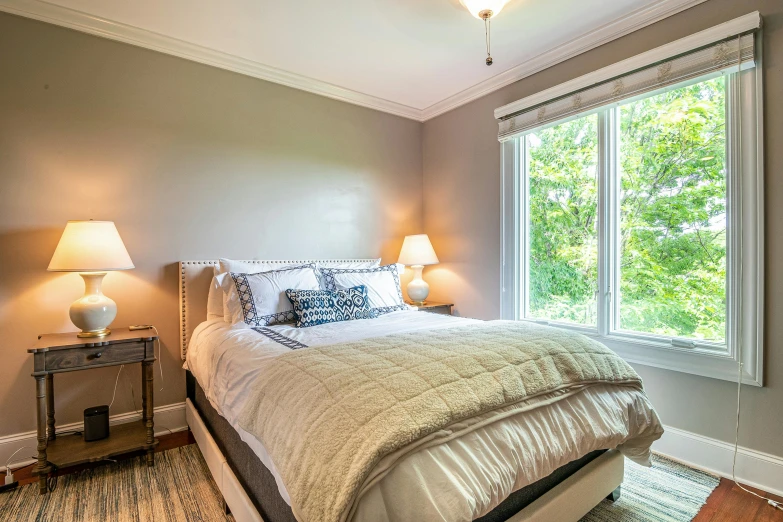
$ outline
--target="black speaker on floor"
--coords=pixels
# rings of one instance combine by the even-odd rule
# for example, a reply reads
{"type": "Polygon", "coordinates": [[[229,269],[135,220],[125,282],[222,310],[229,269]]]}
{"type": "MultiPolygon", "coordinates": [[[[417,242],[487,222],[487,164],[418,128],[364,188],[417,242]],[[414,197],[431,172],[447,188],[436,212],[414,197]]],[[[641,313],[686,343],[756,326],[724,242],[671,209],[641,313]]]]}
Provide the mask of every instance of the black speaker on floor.
{"type": "Polygon", "coordinates": [[[84,440],[88,442],[100,440],[109,437],[109,407],[105,405],[98,406],[84,409],[84,440]]]}

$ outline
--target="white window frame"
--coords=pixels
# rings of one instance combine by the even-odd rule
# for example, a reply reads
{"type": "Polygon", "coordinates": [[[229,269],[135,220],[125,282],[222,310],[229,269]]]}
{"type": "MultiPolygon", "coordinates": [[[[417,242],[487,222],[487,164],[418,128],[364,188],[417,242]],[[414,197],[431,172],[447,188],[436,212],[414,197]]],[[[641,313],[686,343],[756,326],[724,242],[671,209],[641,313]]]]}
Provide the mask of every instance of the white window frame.
{"type": "MultiPolygon", "coordinates": [[[[618,211],[615,207],[617,188],[609,183],[620,178],[608,173],[617,168],[616,144],[604,138],[610,125],[618,125],[616,103],[590,112],[598,113],[599,150],[598,165],[599,194],[598,211],[599,232],[598,315],[596,328],[554,321],[537,321],[581,332],[602,342],[629,362],[737,382],[738,364],[741,359],[743,383],[758,386],[763,386],[764,243],[763,136],[761,37],[756,35],[758,54],[755,68],[741,72],[727,73],[727,332],[725,344],[616,330],[618,312],[613,305],[612,292],[619,288],[619,250],[614,243],[619,227],[618,211]],[[737,175],[741,163],[741,180],[737,175]],[[738,121],[741,107],[742,121],[738,121]]],[[[517,137],[501,143],[501,314],[502,319],[527,320],[522,306],[526,302],[527,282],[523,276],[528,273],[526,249],[528,233],[522,225],[527,222],[527,176],[520,176],[521,167],[527,161],[525,139],[517,137]]],[[[704,81],[709,76],[689,82],[704,81]]],[[[523,136],[540,129],[526,131],[523,136]]],[[[544,126],[553,126],[565,120],[544,126]]]]}

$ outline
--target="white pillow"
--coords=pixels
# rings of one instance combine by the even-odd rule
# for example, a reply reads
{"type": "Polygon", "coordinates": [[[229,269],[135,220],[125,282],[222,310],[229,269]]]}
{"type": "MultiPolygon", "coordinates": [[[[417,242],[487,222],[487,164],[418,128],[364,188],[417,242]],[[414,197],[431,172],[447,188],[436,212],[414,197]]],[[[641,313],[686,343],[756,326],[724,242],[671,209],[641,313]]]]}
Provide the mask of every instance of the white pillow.
{"type": "Polygon", "coordinates": [[[224,319],[233,325],[240,323],[253,327],[263,326],[294,321],[296,317],[291,303],[284,292],[288,289],[307,290],[319,290],[320,286],[317,278],[315,264],[251,274],[230,272],[228,276],[228,289],[226,300],[227,315],[224,319]]]}
{"type": "MultiPolygon", "coordinates": [[[[282,269],[297,265],[283,266],[277,264],[242,261],[220,258],[218,266],[214,267],[214,275],[209,287],[207,309],[207,319],[227,318],[226,309],[226,293],[229,289],[230,277],[227,282],[224,275],[230,272],[252,274],[282,269]]],[[[380,266],[381,258],[368,261],[345,262],[329,261],[320,262],[318,266],[347,269],[352,268],[372,268],[380,266]]],[[[320,272],[316,272],[320,282],[320,272]]]]}
{"type": "Polygon", "coordinates": [[[281,265],[278,263],[253,262],[233,260],[225,258],[220,258],[218,266],[214,267],[214,275],[209,288],[207,308],[207,320],[220,317],[225,319],[225,293],[229,288],[226,282],[231,282],[230,277],[228,281],[223,277],[230,272],[251,274],[275,270],[289,267],[289,265],[281,265]]]}
{"type": "Polygon", "coordinates": [[[372,311],[376,316],[394,311],[409,309],[409,305],[404,304],[400,283],[399,275],[401,266],[393,264],[372,268],[352,268],[348,269],[326,268],[320,268],[326,290],[337,291],[362,285],[366,287],[370,306],[372,311]]]}
{"type": "Polygon", "coordinates": [[[207,306],[207,319],[209,320],[219,318],[223,319],[224,317],[223,309],[224,283],[227,274],[223,273],[214,275],[210,283],[207,306]]]}

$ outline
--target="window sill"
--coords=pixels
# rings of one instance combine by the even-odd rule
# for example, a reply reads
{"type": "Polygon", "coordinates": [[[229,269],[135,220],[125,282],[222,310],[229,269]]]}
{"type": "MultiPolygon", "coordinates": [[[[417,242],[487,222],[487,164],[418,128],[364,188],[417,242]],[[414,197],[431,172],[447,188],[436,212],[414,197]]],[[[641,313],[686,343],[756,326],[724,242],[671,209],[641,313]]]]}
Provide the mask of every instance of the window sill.
{"type": "MultiPolygon", "coordinates": [[[[680,348],[663,343],[612,335],[605,336],[598,334],[595,328],[560,323],[550,322],[549,326],[575,331],[600,342],[612,350],[629,363],[636,364],[729,381],[736,383],[738,375],[738,358],[727,350],[696,348],[680,348]]],[[[747,360],[743,368],[743,384],[759,387],[763,386],[760,369],[747,360]],[[749,373],[748,366],[754,371],[749,373]]],[[[540,325],[540,321],[531,321],[540,325]]]]}
{"type": "MultiPolygon", "coordinates": [[[[735,382],[738,376],[738,360],[727,351],[714,351],[695,349],[668,347],[651,343],[635,342],[623,339],[593,335],[589,337],[594,338],[614,351],[621,357],[628,362],[696,375],[735,382]]],[[[758,375],[750,373],[743,367],[743,384],[761,387],[762,383],[758,375]]]]}

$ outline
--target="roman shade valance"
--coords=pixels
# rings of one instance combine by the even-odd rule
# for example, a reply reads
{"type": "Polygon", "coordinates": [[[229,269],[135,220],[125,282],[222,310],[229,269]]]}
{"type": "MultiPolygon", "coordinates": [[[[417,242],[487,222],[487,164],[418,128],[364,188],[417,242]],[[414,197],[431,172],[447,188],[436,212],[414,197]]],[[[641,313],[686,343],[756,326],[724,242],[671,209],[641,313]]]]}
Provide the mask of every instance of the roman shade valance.
{"type": "Polygon", "coordinates": [[[655,91],[659,89],[711,75],[718,75],[741,68],[748,69],[755,66],[756,46],[755,31],[761,27],[761,16],[755,12],[669,44],[497,109],[494,116],[499,120],[499,140],[503,141],[541,126],[655,91]]]}

